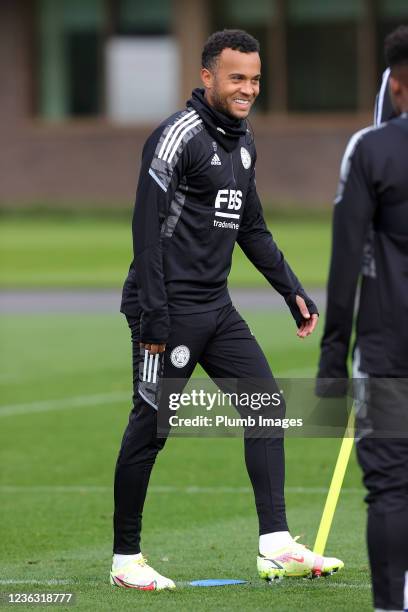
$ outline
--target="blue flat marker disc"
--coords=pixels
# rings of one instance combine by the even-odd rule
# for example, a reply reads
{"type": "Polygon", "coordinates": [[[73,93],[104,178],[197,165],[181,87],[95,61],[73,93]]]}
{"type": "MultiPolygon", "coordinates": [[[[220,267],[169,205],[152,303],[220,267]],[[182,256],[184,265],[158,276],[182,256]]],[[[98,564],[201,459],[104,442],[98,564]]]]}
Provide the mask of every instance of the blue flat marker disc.
{"type": "Polygon", "coordinates": [[[243,580],[229,579],[206,579],[202,580],[198,580],[188,583],[192,586],[207,587],[218,586],[235,585],[240,584],[244,584],[248,581],[243,580]]]}

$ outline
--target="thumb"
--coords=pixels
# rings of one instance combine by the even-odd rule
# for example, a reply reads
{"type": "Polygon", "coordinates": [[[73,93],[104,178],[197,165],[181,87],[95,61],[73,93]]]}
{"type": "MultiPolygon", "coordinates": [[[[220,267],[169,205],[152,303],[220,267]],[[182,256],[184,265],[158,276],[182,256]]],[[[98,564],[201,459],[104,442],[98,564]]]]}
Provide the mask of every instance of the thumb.
{"type": "Polygon", "coordinates": [[[308,319],[310,318],[310,314],[303,298],[298,295],[296,297],[296,302],[299,309],[303,317],[303,318],[308,319]]]}

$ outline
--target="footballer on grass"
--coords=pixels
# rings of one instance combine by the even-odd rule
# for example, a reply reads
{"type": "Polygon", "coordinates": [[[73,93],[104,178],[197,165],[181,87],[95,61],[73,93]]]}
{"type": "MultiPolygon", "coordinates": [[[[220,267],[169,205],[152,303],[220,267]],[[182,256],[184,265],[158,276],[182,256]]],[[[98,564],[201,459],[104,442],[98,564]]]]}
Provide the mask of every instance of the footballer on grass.
{"type": "MultiPolygon", "coordinates": [[[[198,363],[222,388],[224,379],[258,380],[260,388],[254,390],[272,395],[279,391],[264,353],[244,320],[233,306],[227,287],[233,249],[237,242],[249,259],[283,297],[297,325],[297,336],[304,338],[312,333],[318,321],[318,311],[280,251],[266,226],[255,182],[256,152],[253,135],[246,120],[259,92],[261,67],[258,42],[245,31],[225,30],[211,35],[203,48],[201,74],[203,89],[195,89],[184,108],[163,121],[148,138],[144,146],[132,226],[134,257],[124,286],[121,309],[127,318],[133,342],[134,403],[118,457],[115,475],[114,553],[110,577],[112,585],[143,590],[173,589],[176,585],[171,578],[164,577],[146,563],[140,548],[142,514],[151,471],[158,453],[165,444],[166,436],[157,432],[158,418],[169,413],[168,399],[163,391],[163,380],[180,379],[180,393],[198,363]]],[[[284,444],[283,435],[245,437],[245,462],[253,489],[259,524],[259,551],[257,567],[260,578],[272,580],[287,576],[328,575],[342,568],[342,560],[316,555],[291,537],[287,523],[284,494],[284,444]]],[[[285,406],[279,405],[276,415],[281,417],[285,406]]]]}

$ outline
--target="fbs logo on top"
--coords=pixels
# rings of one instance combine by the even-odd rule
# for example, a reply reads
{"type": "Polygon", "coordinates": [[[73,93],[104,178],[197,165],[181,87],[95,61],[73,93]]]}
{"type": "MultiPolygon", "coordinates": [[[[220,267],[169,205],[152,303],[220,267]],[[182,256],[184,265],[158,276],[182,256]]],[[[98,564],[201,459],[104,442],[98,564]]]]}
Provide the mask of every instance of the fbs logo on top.
{"type": "Polygon", "coordinates": [[[236,211],[240,209],[242,205],[242,191],[233,189],[222,189],[217,191],[217,195],[215,201],[215,208],[218,209],[225,208],[225,204],[227,204],[227,209],[236,211]]]}

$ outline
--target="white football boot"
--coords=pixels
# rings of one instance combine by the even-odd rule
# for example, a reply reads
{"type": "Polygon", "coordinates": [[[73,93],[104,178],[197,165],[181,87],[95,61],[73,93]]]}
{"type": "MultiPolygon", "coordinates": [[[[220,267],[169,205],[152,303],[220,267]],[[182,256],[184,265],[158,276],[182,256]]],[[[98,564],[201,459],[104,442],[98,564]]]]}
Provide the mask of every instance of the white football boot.
{"type": "Polygon", "coordinates": [[[172,580],[161,575],[147,564],[146,560],[141,554],[140,557],[131,561],[125,565],[117,568],[112,567],[110,574],[110,581],[111,585],[124,588],[129,588],[146,591],[170,589],[175,589],[175,584],[172,580]]]}
{"type": "Polygon", "coordinates": [[[298,543],[296,537],[292,542],[283,548],[265,555],[259,554],[257,558],[257,568],[260,577],[267,580],[273,580],[276,576],[277,566],[281,567],[283,571],[283,575],[289,577],[307,577],[314,578],[322,576],[327,576],[335,573],[344,567],[344,563],[340,560],[336,558],[324,557],[313,552],[303,545],[298,543]]]}

